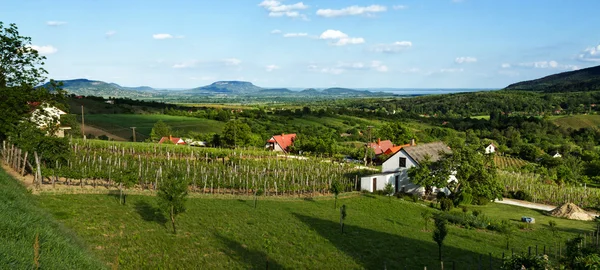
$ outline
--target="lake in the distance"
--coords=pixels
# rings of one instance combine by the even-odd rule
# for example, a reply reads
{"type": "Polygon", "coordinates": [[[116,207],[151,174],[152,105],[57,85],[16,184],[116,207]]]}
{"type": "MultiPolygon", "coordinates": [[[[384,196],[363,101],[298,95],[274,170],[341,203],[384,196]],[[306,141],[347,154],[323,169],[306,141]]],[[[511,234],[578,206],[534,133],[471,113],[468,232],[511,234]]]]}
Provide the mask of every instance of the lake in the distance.
{"type": "MultiPolygon", "coordinates": [[[[373,88],[369,89],[363,89],[375,92],[385,92],[394,94],[399,95],[420,95],[443,94],[456,93],[473,92],[500,90],[498,89],[485,88],[469,89],[460,88],[434,89],[435,88],[429,89],[409,89],[387,88],[373,88]]],[[[362,88],[357,90],[363,90],[362,88]]]]}

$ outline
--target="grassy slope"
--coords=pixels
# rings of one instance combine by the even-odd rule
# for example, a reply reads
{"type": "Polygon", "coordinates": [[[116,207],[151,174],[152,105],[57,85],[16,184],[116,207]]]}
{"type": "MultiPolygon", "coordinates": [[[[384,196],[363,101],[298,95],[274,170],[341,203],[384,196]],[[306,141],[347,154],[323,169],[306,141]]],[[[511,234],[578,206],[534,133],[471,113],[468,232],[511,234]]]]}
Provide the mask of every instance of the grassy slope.
{"type": "Polygon", "coordinates": [[[137,133],[149,136],[153,126],[157,121],[161,120],[171,126],[174,131],[181,131],[185,133],[188,131],[194,131],[204,133],[217,132],[221,132],[223,123],[213,120],[189,117],[154,114],[150,115],[142,114],[90,114],[85,117],[85,123],[101,128],[121,137],[128,138],[132,135],[130,127],[135,126],[137,133]]]}
{"type": "Polygon", "coordinates": [[[571,116],[567,116],[551,117],[551,121],[555,124],[562,127],[567,128],[577,129],[590,127],[594,128],[598,128],[600,125],[600,115],[573,115],[571,116]]]}
{"type": "Polygon", "coordinates": [[[40,256],[39,262],[42,269],[102,269],[103,265],[90,254],[86,250],[77,240],[49,215],[39,208],[38,204],[32,196],[27,194],[27,190],[8,175],[0,168],[0,269],[34,269],[34,248],[35,237],[39,232],[40,256]]]}
{"type": "MultiPolygon", "coordinates": [[[[428,265],[428,269],[438,269],[437,246],[431,239],[431,232],[425,232],[420,214],[426,207],[422,205],[395,199],[372,196],[349,197],[340,200],[339,204],[346,204],[348,208],[346,234],[342,235],[339,230],[339,211],[333,209],[333,200],[260,200],[258,209],[252,209],[252,202],[240,199],[193,198],[188,203],[188,211],[178,218],[178,235],[171,234],[168,220],[156,207],[155,197],[143,196],[130,196],[126,206],[120,206],[114,197],[103,195],[41,195],[43,206],[92,245],[103,260],[110,264],[118,256],[122,269],[158,268],[248,269],[263,268],[268,256],[271,269],[355,269],[359,268],[380,269],[385,265],[390,269],[399,269],[405,265],[412,267],[428,265]]],[[[546,224],[551,218],[558,223],[559,237],[563,241],[579,232],[592,230],[595,225],[591,222],[572,221],[547,217],[536,211],[505,205],[494,204],[486,206],[472,206],[495,218],[518,220],[522,216],[534,216],[539,224],[532,224],[532,230],[516,232],[513,239],[517,252],[524,252],[528,246],[553,246],[557,240],[548,230],[546,224]]],[[[452,226],[444,248],[446,261],[456,261],[456,269],[466,269],[470,262],[477,262],[480,255],[486,256],[491,252],[497,268],[505,243],[504,237],[494,232],[464,229],[452,226]]]]}

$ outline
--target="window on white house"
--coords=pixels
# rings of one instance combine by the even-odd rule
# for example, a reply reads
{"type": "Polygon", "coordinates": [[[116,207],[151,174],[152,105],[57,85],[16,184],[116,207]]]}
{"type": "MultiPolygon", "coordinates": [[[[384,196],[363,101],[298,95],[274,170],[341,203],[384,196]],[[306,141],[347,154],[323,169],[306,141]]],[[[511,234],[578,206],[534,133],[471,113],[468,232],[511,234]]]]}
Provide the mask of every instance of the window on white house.
{"type": "Polygon", "coordinates": [[[406,167],[406,158],[404,157],[400,157],[399,160],[399,167],[404,168],[406,167]]]}

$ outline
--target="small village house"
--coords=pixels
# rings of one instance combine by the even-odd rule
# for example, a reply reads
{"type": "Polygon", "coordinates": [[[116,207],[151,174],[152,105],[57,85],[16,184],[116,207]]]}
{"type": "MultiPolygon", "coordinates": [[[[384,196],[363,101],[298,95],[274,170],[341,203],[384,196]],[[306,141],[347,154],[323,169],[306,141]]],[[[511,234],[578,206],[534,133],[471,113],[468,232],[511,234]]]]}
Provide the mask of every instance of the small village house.
{"type": "Polygon", "coordinates": [[[54,106],[50,105],[46,103],[35,102],[28,103],[33,109],[31,113],[30,120],[32,122],[40,129],[48,129],[51,125],[55,125],[57,128],[56,132],[53,135],[61,138],[65,136],[65,130],[70,130],[72,127],[65,127],[61,126],[60,119],[61,116],[67,114],[67,113],[54,106]]]}
{"type": "MultiPolygon", "coordinates": [[[[438,161],[443,153],[451,153],[450,148],[442,142],[435,142],[425,144],[404,146],[397,152],[384,161],[382,165],[382,172],[377,174],[366,176],[361,178],[361,190],[365,190],[371,192],[378,190],[383,190],[386,184],[390,183],[393,187],[395,192],[399,192],[423,194],[425,192],[425,188],[412,183],[408,175],[408,169],[415,166],[419,166],[419,162],[424,160],[428,156],[431,161],[438,161]]],[[[441,189],[434,188],[433,193],[440,191],[448,194],[449,190],[445,188],[441,189]]],[[[448,182],[457,181],[456,176],[452,175],[448,178],[448,182]]]]}
{"type": "Polygon", "coordinates": [[[554,151],[550,153],[550,157],[551,156],[554,158],[559,158],[563,156],[557,151],[554,151]]]}
{"type": "Polygon", "coordinates": [[[485,150],[485,154],[491,154],[496,152],[497,147],[492,143],[491,143],[487,146],[486,146],[485,150]]]}
{"type": "Polygon", "coordinates": [[[387,140],[381,141],[381,139],[378,139],[377,142],[372,142],[368,144],[368,148],[369,147],[373,149],[376,156],[379,155],[383,154],[389,149],[395,146],[393,144],[390,140],[387,140]]]}
{"type": "Polygon", "coordinates": [[[168,137],[162,137],[159,142],[159,144],[162,144],[169,141],[173,143],[173,144],[180,145],[186,145],[186,143],[182,138],[174,137],[172,137],[171,135],[168,137]]]}
{"type": "Polygon", "coordinates": [[[284,133],[280,135],[275,135],[270,138],[267,142],[265,146],[265,148],[266,148],[272,151],[276,151],[286,153],[288,153],[296,138],[296,134],[284,134],[284,133]]]}

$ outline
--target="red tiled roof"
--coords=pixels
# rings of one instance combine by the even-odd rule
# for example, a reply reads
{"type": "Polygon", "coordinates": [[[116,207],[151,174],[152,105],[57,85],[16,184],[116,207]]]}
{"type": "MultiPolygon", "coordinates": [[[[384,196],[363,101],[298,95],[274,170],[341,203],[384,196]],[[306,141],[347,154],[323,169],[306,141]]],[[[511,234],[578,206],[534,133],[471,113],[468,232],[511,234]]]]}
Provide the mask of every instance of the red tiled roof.
{"type": "Polygon", "coordinates": [[[162,137],[160,141],[159,140],[159,144],[161,144],[166,141],[170,141],[175,144],[183,145],[187,144],[180,138],[174,137],[162,137]],[[181,143],[180,141],[181,139],[181,143]]]}
{"type": "Polygon", "coordinates": [[[271,140],[275,140],[275,141],[284,151],[288,151],[288,148],[293,145],[293,143],[296,137],[296,134],[284,134],[280,135],[276,135],[272,137],[273,138],[267,142],[271,142],[271,140]]]}
{"type": "Polygon", "coordinates": [[[370,143],[369,142],[369,147],[373,148],[376,156],[384,153],[389,149],[395,146],[393,144],[390,140],[380,141],[379,139],[378,142],[370,143]]]}
{"type": "Polygon", "coordinates": [[[407,147],[412,145],[410,144],[404,144],[406,145],[396,146],[392,147],[388,149],[383,153],[387,155],[398,153],[396,152],[400,151],[403,147],[407,147]]]}

